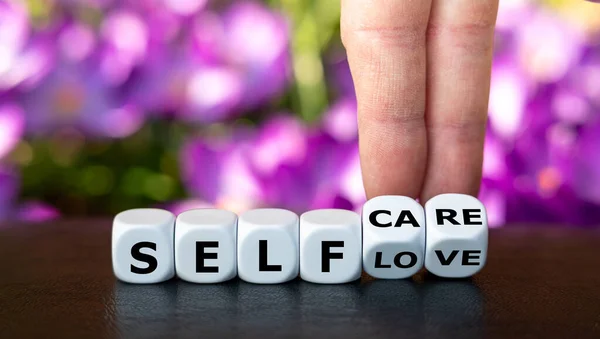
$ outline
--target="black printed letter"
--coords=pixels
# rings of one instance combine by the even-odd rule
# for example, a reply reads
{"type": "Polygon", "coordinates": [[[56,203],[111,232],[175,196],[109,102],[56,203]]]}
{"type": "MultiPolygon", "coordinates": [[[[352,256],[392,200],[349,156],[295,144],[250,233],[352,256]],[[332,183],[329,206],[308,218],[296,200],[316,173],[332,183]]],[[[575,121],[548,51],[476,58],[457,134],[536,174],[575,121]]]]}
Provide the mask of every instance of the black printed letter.
{"type": "Polygon", "coordinates": [[[476,261],[471,261],[471,258],[475,260],[480,259],[481,250],[464,250],[463,252],[462,261],[462,265],[465,266],[476,266],[480,264],[480,262],[476,261]]]}
{"type": "Polygon", "coordinates": [[[218,266],[212,266],[206,267],[204,260],[207,259],[217,259],[217,253],[206,253],[205,250],[207,248],[218,248],[218,241],[210,241],[204,242],[196,241],[196,273],[218,273],[218,266]]]}
{"type": "Polygon", "coordinates": [[[464,209],[463,212],[464,224],[467,225],[483,225],[482,221],[480,220],[472,220],[475,218],[481,218],[481,211],[478,209],[464,209]]]}
{"type": "Polygon", "coordinates": [[[374,267],[377,268],[391,268],[391,265],[389,264],[385,264],[387,265],[382,264],[382,252],[376,252],[375,265],[374,267]]]}
{"type": "Polygon", "coordinates": [[[448,209],[436,209],[436,215],[437,223],[439,226],[443,226],[444,222],[443,221],[444,219],[448,220],[451,224],[456,225],[460,225],[460,223],[455,220],[457,213],[456,211],[448,209]],[[446,213],[448,215],[443,215],[446,213]]]}
{"type": "Polygon", "coordinates": [[[282,266],[280,265],[269,265],[267,262],[268,257],[267,254],[268,248],[267,250],[268,245],[267,240],[259,240],[259,271],[282,271],[282,266]]]}
{"type": "Polygon", "coordinates": [[[382,210],[376,210],[371,213],[369,217],[369,220],[371,224],[377,227],[388,227],[392,226],[392,223],[391,222],[384,224],[379,223],[377,220],[377,216],[380,214],[384,214],[392,216],[390,211],[382,210]]]}
{"type": "Polygon", "coordinates": [[[417,263],[417,256],[415,253],[411,252],[401,252],[396,255],[394,259],[394,263],[397,267],[402,268],[409,268],[413,266],[417,263]],[[404,255],[410,256],[410,260],[408,264],[402,265],[401,260],[404,255]]]}
{"type": "Polygon", "coordinates": [[[400,227],[404,224],[410,224],[414,227],[420,227],[420,226],[413,215],[410,210],[402,210],[397,221],[395,225],[395,227],[400,227]]]}
{"type": "Polygon", "coordinates": [[[444,256],[441,250],[435,250],[435,252],[437,256],[440,263],[444,266],[446,266],[450,265],[458,253],[460,251],[456,250],[452,251],[449,257],[448,258],[444,258],[444,256]]]}
{"type": "Polygon", "coordinates": [[[131,254],[133,258],[139,261],[146,262],[149,266],[146,268],[141,268],[131,265],[131,272],[138,274],[149,274],[153,272],[157,268],[158,264],[157,260],[154,256],[146,254],[140,252],[141,249],[146,247],[156,251],[156,243],[150,242],[139,242],[134,245],[131,249],[131,254]]]}
{"type": "Polygon", "coordinates": [[[344,247],[344,241],[322,241],[322,272],[330,272],[330,259],[343,259],[343,252],[334,253],[330,253],[331,247],[344,247]]]}

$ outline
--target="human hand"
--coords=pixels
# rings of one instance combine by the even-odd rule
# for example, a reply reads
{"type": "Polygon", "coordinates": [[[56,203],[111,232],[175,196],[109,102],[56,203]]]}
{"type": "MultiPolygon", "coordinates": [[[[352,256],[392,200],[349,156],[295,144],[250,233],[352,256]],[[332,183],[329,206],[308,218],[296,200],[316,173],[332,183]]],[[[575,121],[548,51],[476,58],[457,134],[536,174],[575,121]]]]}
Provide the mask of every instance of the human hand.
{"type": "Polygon", "coordinates": [[[499,0],[342,0],[341,31],[355,85],[358,105],[359,144],[364,185],[368,198],[389,194],[405,195],[425,201],[441,193],[463,193],[476,196],[480,186],[489,93],[494,31],[499,0]]]}

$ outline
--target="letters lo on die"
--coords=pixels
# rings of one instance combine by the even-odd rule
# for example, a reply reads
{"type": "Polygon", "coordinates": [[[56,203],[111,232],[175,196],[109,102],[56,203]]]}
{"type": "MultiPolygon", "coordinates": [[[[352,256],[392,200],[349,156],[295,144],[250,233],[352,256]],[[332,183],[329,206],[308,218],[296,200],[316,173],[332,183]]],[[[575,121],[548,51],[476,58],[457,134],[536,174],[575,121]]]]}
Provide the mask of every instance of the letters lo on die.
{"type": "Polygon", "coordinates": [[[380,196],[365,202],[361,215],[350,210],[326,209],[309,211],[299,216],[288,210],[271,208],[250,210],[238,216],[232,212],[216,209],[197,209],[184,212],[176,217],[168,211],[157,209],[135,209],[122,212],[114,218],[112,238],[112,264],[116,277],[125,282],[142,284],[163,282],[176,276],[183,280],[195,283],[217,283],[229,280],[237,276],[248,282],[264,284],[283,283],[299,277],[310,282],[326,284],[346,283],[360,278],[362,270],[379,279],[402,279],[412,276],[424,267],[435,275],[452,278],[468,277],[476,273],[486,264],[488,232],[486,211],[482,203],[473,197],[459,194],[443,194],[429,200],[424,207],[411,198],[400,196],[380,196]]]}

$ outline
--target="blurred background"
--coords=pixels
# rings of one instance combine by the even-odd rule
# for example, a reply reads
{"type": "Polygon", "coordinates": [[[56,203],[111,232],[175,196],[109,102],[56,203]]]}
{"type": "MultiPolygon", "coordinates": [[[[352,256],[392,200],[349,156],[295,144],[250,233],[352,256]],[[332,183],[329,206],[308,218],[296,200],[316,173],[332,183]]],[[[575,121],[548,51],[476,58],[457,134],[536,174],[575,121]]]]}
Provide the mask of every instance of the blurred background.
{"type": "MultiPolygon", "coordinates": [[[[237,212],[261,206],[287,208],[300,213],[310,209],[332,207],[359,210],[365,200],[358,159],[355,94],[339,34],[339,0],[1,0],[0,5],[0,220],[46,221],[62,217],[111,216],[125,209],[154,206],[178,212],[195,207],[217,206],[237,212]]],[[[489,211],[491,227],[520,222],[548,223],[589,227],[600,226],[600,5],[580,0],[500,0],[482,189],[480,197],[489,211]]]]}

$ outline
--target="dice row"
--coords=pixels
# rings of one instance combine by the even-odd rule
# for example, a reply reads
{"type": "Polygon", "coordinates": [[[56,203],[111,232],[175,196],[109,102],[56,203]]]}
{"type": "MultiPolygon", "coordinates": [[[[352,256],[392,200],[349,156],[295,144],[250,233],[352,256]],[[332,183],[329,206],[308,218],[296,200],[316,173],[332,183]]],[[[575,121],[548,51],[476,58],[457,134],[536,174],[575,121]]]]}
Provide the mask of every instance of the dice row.
{"type": "Polygon", "coordinates": [[[373,277],[384,279],[401,279],[410,277],[424,267],[433,274],[443,277],[462,278],[475,274],[486,264],[488,232],[486,211],[482,203],[473,197],[460,194],[443,194],[430,199],[423,208],[416,200],[401,196],[382,196],[371,199],[363,205],[362,216],[350,210],[326,209],[308,211],[300,216],[288,210],[271,208],[249,210],[239,216],[229,211],[218,209],[197,209],[184,212],[176,217],[170,212],[159,209],[135,209],[122,212],[114,218],[112,238],[112,261],[114,273],[118,279],[131,283],[159,283],[177,276],[183,280],[195,283],[219,283],[237,277],[252,283],[267,284],[283,283],[299,276],[309,282],[328,284],[346,283],[359,279],[363,269],[373,277]]]}

